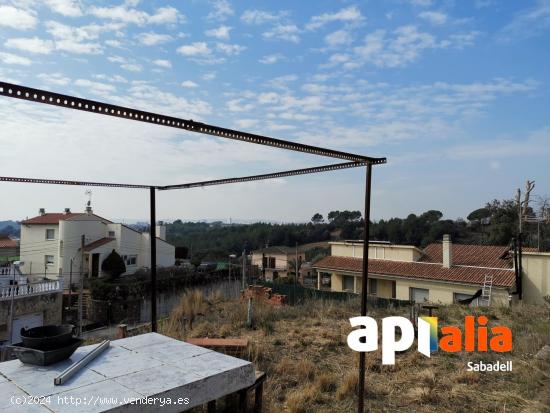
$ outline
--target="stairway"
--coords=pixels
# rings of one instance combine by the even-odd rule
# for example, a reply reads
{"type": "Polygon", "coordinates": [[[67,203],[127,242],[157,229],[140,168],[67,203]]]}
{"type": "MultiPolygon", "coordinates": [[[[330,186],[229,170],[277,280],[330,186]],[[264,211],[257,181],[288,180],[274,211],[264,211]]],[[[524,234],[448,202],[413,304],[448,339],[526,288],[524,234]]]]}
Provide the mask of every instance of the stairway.
{"type": "Polygon", "coordinates": [[[492,274],[488,274],[490,275],[485,275],[485,277],[482,290],[482,294],[480,298],[480,304],[485,306],[489,306],[490,305],[492,289],[493,282],[493,278],[492,274]]]}

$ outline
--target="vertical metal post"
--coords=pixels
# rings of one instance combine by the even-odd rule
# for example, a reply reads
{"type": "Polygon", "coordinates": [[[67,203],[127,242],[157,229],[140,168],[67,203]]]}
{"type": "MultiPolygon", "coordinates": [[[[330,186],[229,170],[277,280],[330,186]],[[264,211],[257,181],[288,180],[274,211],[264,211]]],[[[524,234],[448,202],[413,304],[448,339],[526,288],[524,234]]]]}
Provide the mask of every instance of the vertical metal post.
{"type": "Polygon", "coordinates": [[[518,293],[518,299],[522,301],[523,291],[523,271],[522,260],[523,238],[523,233],[520,231],[518,235],[518,284],[516,288],[516,290],[518,293]]]}
{"type": "Polygon", "coordinates": [[[246,272],[246,266],[247,262],[246,257],[246,249],[243,249],[242,256],[242,288],[243,292],[245,290],[246,272]]]}
{"type": "Polygon", "coordinates": [[[80,250],[81,254],[80,263],[80,272],[79,289],[78,312],[78,336],[82,338],[83,328],[83,300],[84,278],[84,255],[85,237],[84,233],[81,237],[81,246],[80,250]]]}
{"type": "MultiPolygon", "coordinates": [[[[366,186],[365,197],[364,220],[363,253],[363,263],[362,268],[363,274],[362,281],[361,304],[361,316],[366,316],[367,312],[367,299],[368,277],[368,267],[369,247],[368,243],[369,239],[370,221],[371,193],[372,165],[368,162],[366,169],[366,186]]],[[[358,413],[364,413],[364,398],[365,376],[365,352],[359,352],[359,369],[358,392],[358,413]]]]}
{"type": "Polygon", "coordinates": [[[150,187],[150,257],[151,279],[151,320],[152,332],[157,332],[157,306],[156,297],[157,279],[156,256],[156,212],[155,187],[150,187]]]}

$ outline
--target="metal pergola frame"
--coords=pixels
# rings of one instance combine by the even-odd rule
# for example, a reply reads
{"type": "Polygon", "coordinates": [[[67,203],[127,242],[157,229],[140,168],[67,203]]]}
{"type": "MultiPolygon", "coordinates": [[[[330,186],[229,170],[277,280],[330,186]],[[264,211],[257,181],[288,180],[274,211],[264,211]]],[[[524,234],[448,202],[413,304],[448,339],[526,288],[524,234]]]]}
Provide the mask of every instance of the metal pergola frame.
{"type": "MultiPolygon", "coordinates": [[[[367,312],[368,258],[368,240],[370,217],[372,173],[372,166],[386,163],[386,158],[378,158],[328,149],[220,127],[203,123],[101,102],[52,92],[0,81],[0,95],[12,98],[120,118],[181,129],[192,132],[283,149],[344,160],[348,162],[256,175],[161,186],[155,185],[93,182],[0,176],[0,181],[8,182],[27,183],[128,188],[135,189],[149,189],[150,195],[151,305],[151,319],[152,331],[157,331],[156,284],[156,190],[188,189],[192,188],[269,179],[292,176],[325,172],[366,166],[366,184],[365,188],[363,268],[361,302],[361,315],[365,316],[367,312]]],[[[364,409],[365,352],[359,352],[358,412],[362,413],[364,409]]]]}

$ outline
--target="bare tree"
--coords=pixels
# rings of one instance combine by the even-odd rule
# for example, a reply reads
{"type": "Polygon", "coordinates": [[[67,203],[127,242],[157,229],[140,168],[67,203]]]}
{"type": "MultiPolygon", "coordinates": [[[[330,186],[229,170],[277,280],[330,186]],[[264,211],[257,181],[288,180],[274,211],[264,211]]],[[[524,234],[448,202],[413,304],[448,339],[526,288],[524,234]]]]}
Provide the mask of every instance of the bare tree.
{"type": "Polygon", "coordinates": [[[527,216],[529,208],[530,195],[535,186],[535,181],[531,181],[527,180],[526,183],[525,192],[523,196],[523,201],[521,198],[522,196],[521,189],[517,188],[516,202],[518,207],[519,229],[519,233],[523,232],[522,231],[522,222],[527,216]]]}

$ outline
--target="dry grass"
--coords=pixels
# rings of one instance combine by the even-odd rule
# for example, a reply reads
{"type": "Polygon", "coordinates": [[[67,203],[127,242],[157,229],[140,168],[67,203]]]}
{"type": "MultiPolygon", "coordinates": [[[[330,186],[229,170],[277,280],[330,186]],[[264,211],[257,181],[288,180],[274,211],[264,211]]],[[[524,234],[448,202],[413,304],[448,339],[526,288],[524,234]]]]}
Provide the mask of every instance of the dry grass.
{"type": "MultiPolygon", "coordinates": [[[[373,412],[514,412],[550,412],[550,364],[532,357],[542,346],[550,343],[550,315],[548,309],[524,305],[506,309],[488,308],[441,307],[438,313],[440,325],[462,325],[465,315],[486,315],[492,323],[511,326],[514,336],[514,348],[510,354],[476,354],[435,352],[430,359],[417,352],[414,347],[408,351],[398,354],[396,366],[382,366],[380,350],[366,354],[366,407],[373,412]],[[478,373],[466,371],[467,361],[513,360],[513,373],[478,373]]],[[[190,301],[197,303],[206,303],[208,310],[201,315],[197,311],[193,330],[181,327],[183,309],[178,308],[168,321],[161,324],[161,332],[174,337],[245,337],[249,339],[249,360],[253,361],[258,369],[266,372],[268,377],[264,390],[264,411],[268,413],[280,412],[309,413],[347,413],[355,410],[357,402],[357,369],[358,355],[346,346],[346,337],[350,330],[348,318],[359,314],[358,302],[309,302],[299,306],[276,308],[258,303],[254,305],[255,328],[246,328],[246,303],[235,301],[217,301],[210,297],[201,301],[196,297],[190,301]]],[[[408,310],[371,310],[370,315],[378,319],[390,315],[406,315],[408,310]]],[[[224,412],[235,411],[229,406],[224,412]]]]}

